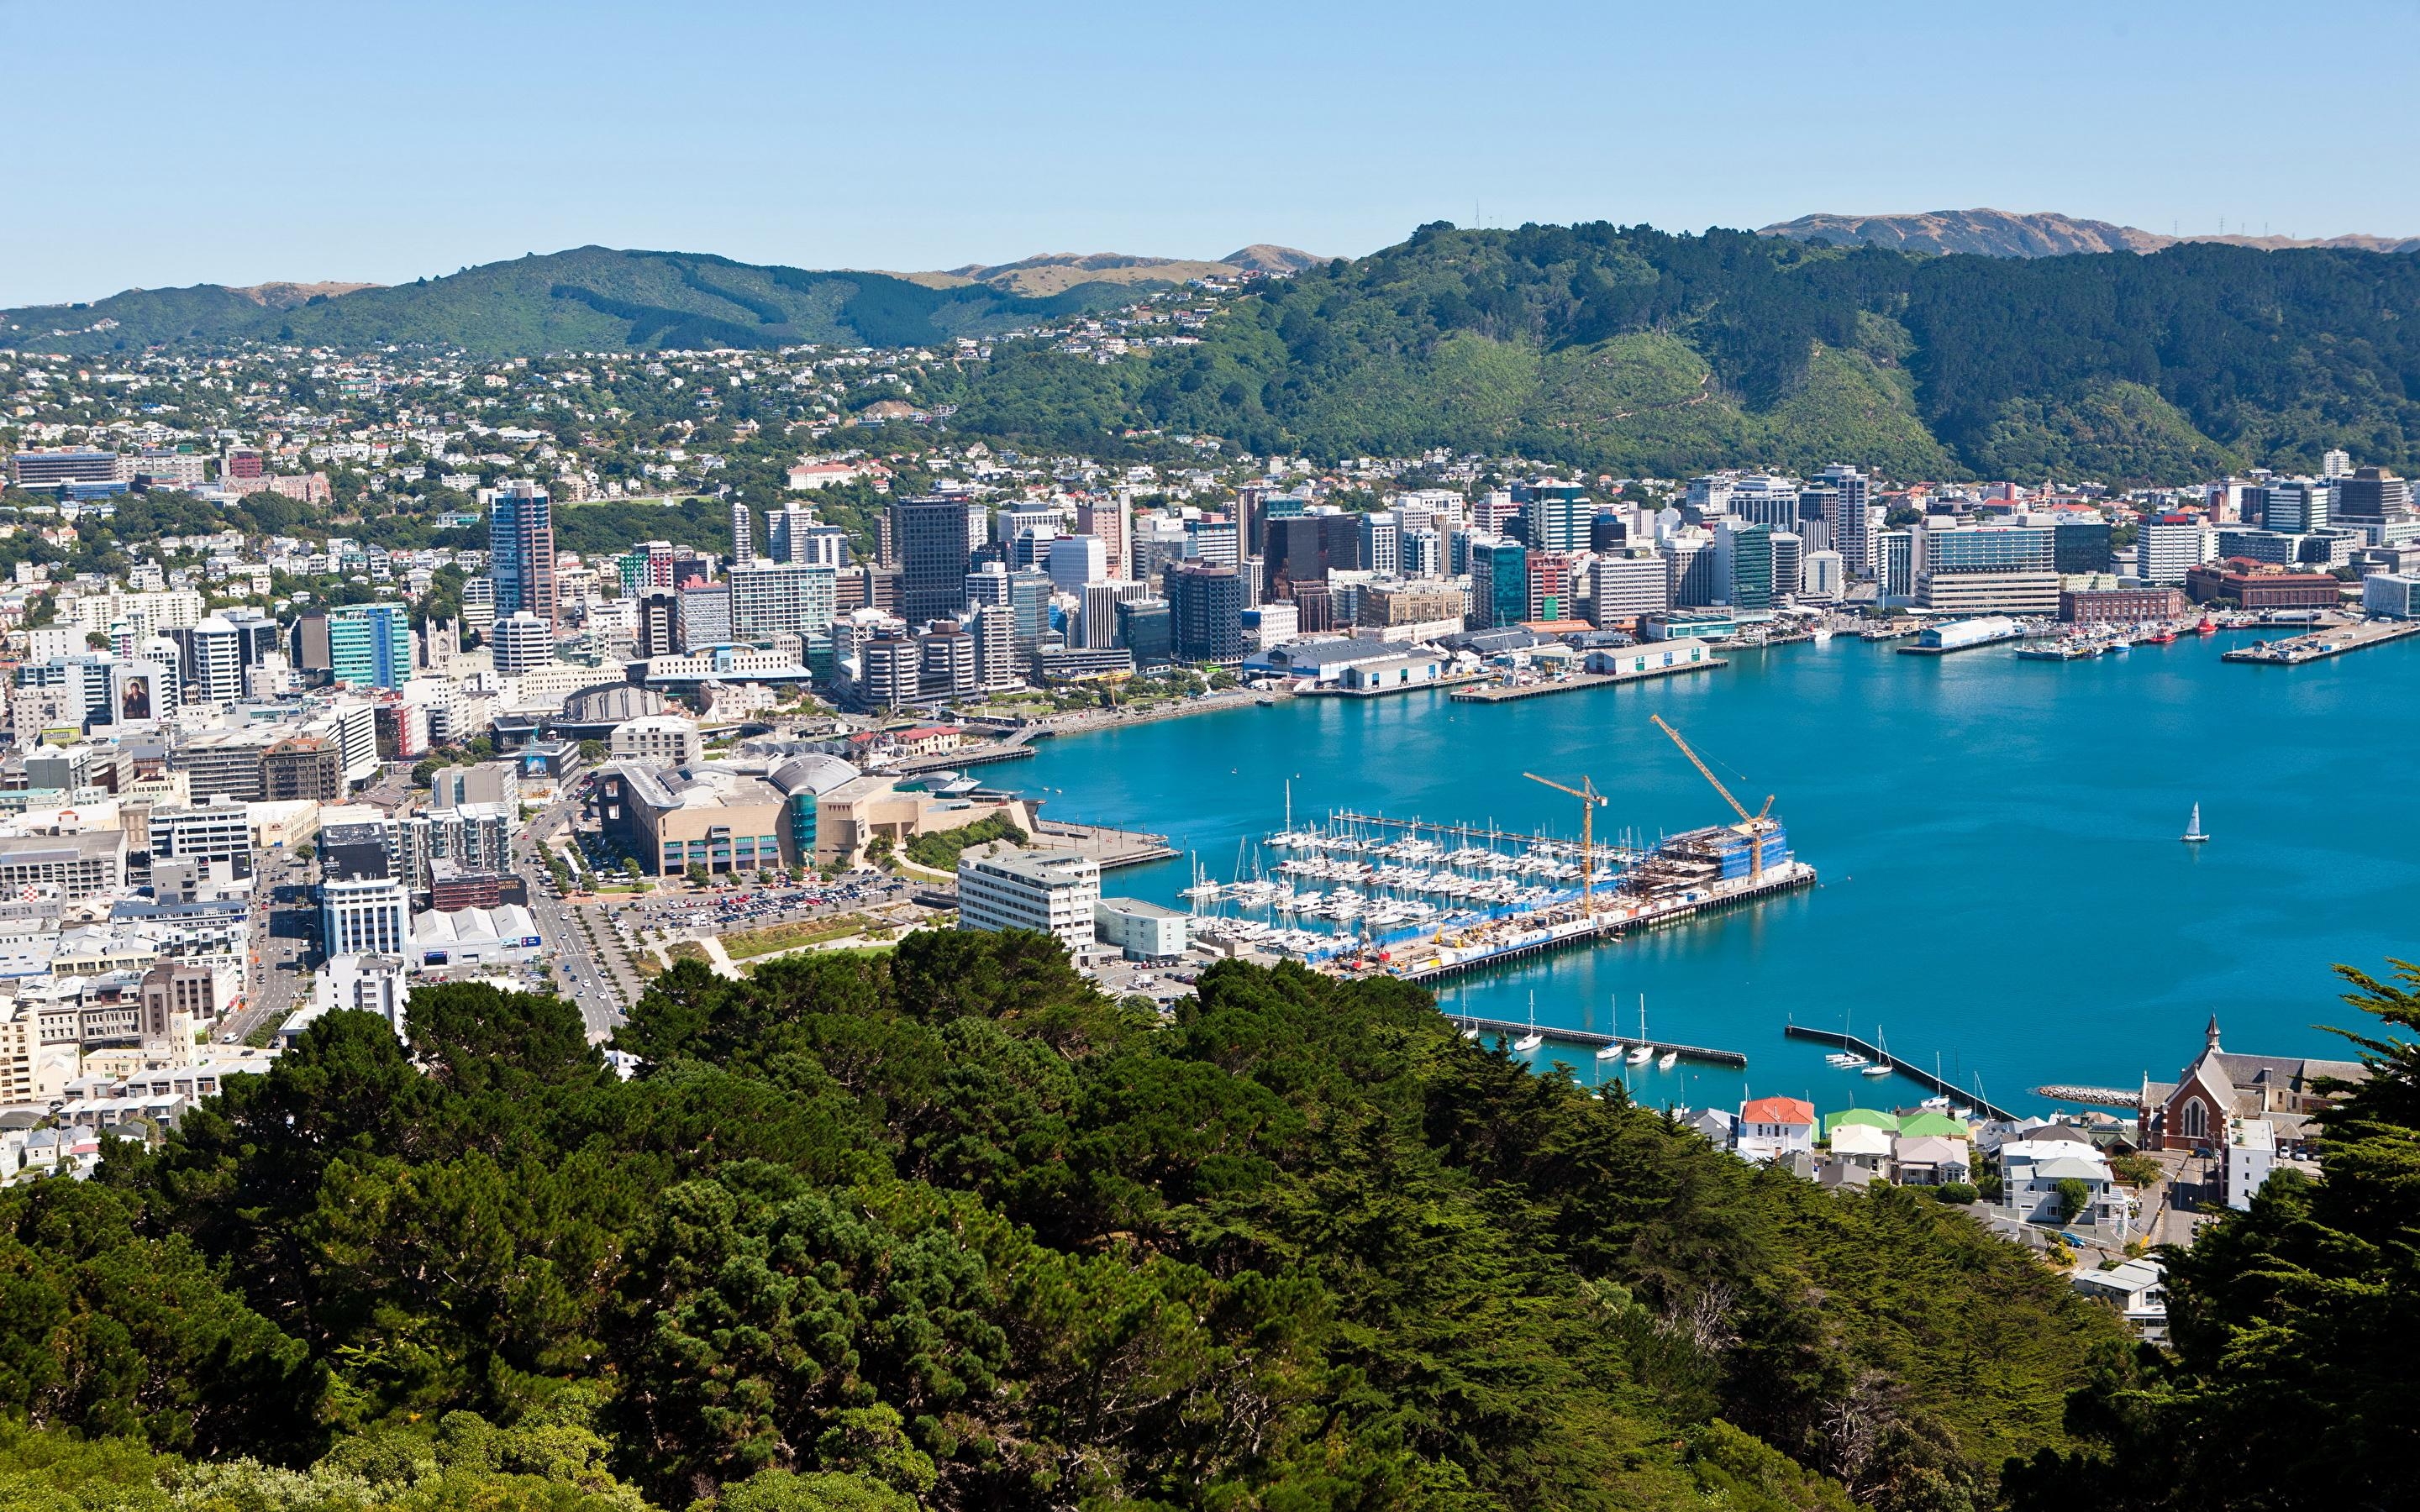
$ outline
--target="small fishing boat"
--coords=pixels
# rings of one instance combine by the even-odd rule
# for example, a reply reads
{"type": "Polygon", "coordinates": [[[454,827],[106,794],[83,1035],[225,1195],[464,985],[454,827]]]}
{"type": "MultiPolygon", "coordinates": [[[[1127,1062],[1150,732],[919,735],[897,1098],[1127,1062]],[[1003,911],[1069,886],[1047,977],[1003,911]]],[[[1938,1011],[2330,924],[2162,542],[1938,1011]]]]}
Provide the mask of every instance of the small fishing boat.
{"type": "Polygon", "coordinates": [[[2204,843],[2211,838],[2203,830],[2199,806],[2197,802],[2192,808],[2187,831],[2180,838],[2186,843],[2204,843]]]}

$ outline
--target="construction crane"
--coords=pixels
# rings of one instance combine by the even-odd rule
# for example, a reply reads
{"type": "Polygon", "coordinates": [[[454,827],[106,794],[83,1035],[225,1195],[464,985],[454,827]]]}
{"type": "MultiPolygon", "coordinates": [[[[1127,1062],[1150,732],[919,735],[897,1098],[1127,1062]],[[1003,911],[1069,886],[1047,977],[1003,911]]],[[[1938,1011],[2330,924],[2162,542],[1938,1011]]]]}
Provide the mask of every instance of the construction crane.
{"type": "Polygon", "coordinates": [[[1575,788],[1524,771],[1524,778],[1582,800],[1582,899],[1584,914],[1592,918],[1592,881],[1595,865],[1595,853],[1592,841],[1592,817],[1594,809],[1606,803],[1608,798],[1593,790],[1592,779],[1584,774],[1581,787],[1575,788]]]}
{"type": "Polygon", "coordinates": [[[1666,734],[1696,768],[1745,822],[1751,841],[1752,857],[1751,877],[1761,880],[1763,865],[1765,837],[1775,826],[1769,816],[1775,798],[1768,795],[1761,810],[1752,815],[1722,782],[1677,731],[1657,715],[1651,715],[1651,721],[1666,734]]]}

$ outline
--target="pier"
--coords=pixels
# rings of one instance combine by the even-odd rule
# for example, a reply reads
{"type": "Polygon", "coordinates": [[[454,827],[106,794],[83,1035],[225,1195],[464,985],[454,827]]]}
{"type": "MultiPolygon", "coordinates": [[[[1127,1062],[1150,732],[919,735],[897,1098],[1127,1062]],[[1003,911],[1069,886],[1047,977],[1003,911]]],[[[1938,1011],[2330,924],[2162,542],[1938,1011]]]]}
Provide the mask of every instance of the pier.
{"type": "Polygon", "coordinates": [[[2220,658],[2223,662],[2285,666],[2295,666],[2359,651],[2420,633],[2420,621],[2367,622],[2317,630],[2302,635],[2226,651],[2220,658]]]}
{"type": "Polygon", "coordinates": [[[1792,1023],[1785,1026],[1785,1037],[1808,1040],[1857,1054],[1932,1090],[1970,1106],[1993,1120],[2018,1122],[2020,1116],[1988,1101],[1978,1093],[1960,1088],[1917,1066],[1848,1033],[1807,1027],[1792,1023]]]}
{"type": "Polygon", "coordinates": [[[1038,852],[1091,856],[1103,871],[1171,858],[1178,853],[1167,845],[1165,835],[1072,822],[1036,818],[1032,845],[1038,852]]]}
{"type": "Polygon", "coordinates": [[[1722,657],[1705,657],[1701,659],[1612,672],[1579,672],[1559,678],[1528,684],[1459,687],[1448,696],[1457,702],[1502,702],[1643,681],[1667,676],[1709,671],[1729,665],[1722,657]]]}
{"type": "Polygon", "coordinates": [[[1503,1035],[1517,1039],[1533,1031],[1548,1041],[1598,1049],[1610,1045],[1647,1044],[1656,1057],[1669,1051],[1684,1061],[1744,1070],[1748,1064],[1745,1053],[1628,1038],[1591,1030],[1564,1028],[1449,1012],[1444,1017],[1458,1029],[1478,1029],[1483,1034],[1503,1035]]]}
{"type": "MultiPolygon", "coordinates": [[[[1427,982],[1521,961],[1575,946],[1622,938],[1629,933],[1666,927],[1735,905],[1812,886],[1818,878],[1812,867],[1793,860],[1776,868],[1763,879],[1744,884],[1717,884],[1714,888],[1641,903],[1618,912],[1600,912],[1585,919],[1576,918],[1544,924],[1535,933],[1480,949],[1462,950],[1438,944],[1436,954],[1386,968],[1393,975],[1409,981],[1427,982]]],[[[1418,946],[1404,946],[1388,952],[1393,955],[1416,954],[1418,946]]]]}
{"type": "Polygon", "coordinates": [[[2139,1111],[2142,1103],[2139,1090],[2070,1084],[2052,1084],[2030,1088],[2032,1094],[2051,1102],[2121,1107],[2139,1111]]]}

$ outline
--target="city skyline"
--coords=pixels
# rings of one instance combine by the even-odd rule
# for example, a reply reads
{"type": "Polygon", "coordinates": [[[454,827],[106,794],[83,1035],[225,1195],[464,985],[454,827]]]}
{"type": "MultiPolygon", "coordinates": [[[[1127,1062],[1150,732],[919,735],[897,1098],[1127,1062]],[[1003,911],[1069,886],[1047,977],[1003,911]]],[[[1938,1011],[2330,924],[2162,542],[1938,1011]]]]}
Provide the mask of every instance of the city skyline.
{"type": "MultiPolygon", "coordinates": [[[[1263,240],[1337,256],[1368,253],[1436,218],[1481,225],[1603,219],[1679,228],[1759,225],[1811,212],[1870,214],[1991,206],[2107,220],[2153,231],[2420,234],[2420,193],[2375,173],[2379,153],[2349,153],[2324,116],[2210,110],[2211,89],[2296,56],[2326,60],[2333,88],[2367,99],[2366,135],[2384,151],[2412,137],[2420,116],[2394,72],[2420,23],[2403,8],[2354,5],[2314,19],[2229,5],[2116,17],[2067,7],[2007,16],[1787,13],[1722,29],[1644,9],[1541,11],[1517,34],[1492,18],[1440,11],[1242,12],[1218,29],[1070,6],[1042,27],[952,8],[908,31],[874,13],[734,5],[706,23],[675,23],[645,7],[421,7],[411,23],[266,3],[241,7],[252,24],[157,5],[126,7],[126,24],[194,80],[220,82],[232,102],[198,109],[189,90],[134,90],[102,110],[38,113],[18,159],[20,201],[74,203],[72,223],[24,212],[0,233],[0,303],[88,301],[129,287],[334,279],[393,283],[582,243],[693,251],[806,268],[932,269],[1071,251],[1208,258],[1263,240]],[[1779,100],[1820,100],[1777,132],[1771,109],[1745,109],[1759,79],[1779,100]],[[1538,70],[1540,38],[1588,70],[1561,88],[1538,70]],[[160,173],[165,142],[199,172],[160,173]]],[[[22,71],[64,78],[87,40],[80,16],[20,7],[11,15],[22,71]]]]}

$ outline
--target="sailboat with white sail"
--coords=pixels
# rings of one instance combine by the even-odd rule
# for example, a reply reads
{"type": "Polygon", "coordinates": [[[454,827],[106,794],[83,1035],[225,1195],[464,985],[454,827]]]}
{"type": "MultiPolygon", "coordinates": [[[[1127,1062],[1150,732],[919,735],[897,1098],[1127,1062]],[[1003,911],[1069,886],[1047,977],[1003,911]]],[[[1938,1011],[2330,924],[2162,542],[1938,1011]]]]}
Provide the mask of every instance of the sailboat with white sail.
{"type": "Polygon", "coordinates": [[[1533,991],[1528,997],[1528,1031],[1515,1041],[1512,1048],[1515,1052],[1525,1054],[1537,1050],[1544,1042],[1543,1035],[1536,1026],[1534,995],[1533,991]]]}
{"type": "Polygon", "coordinates": [[[2211,838],[2203,828],[2200,807],[2196,801],[2192,808],[2187,830],[2180,838],[2183,842],[2195,844],[2206,842],[2211,838]]]}

